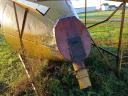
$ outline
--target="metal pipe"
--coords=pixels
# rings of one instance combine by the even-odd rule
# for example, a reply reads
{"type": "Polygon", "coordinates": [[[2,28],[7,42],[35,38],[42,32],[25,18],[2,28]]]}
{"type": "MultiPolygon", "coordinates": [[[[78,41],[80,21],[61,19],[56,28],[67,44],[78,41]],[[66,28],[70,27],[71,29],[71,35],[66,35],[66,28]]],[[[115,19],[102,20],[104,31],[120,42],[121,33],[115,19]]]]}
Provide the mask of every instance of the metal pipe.
{"type": "Polygon", "coordinates": [[[105,58],[104,54],[103,54],[95,42],[91,36],[91,39],[93,43],[92,44],[96,47],[98,51],[101,55],[104,59],[105,58]]]}
{"type": "Polygon", "coordinates": [[[122,59],[122,40],[123,34],[124,24],[125,14],[125,10],[126,2],[123,2],[122,16],[121,21],[120,31],[119,36],[118,50],[117,55],[117,74],[120,78],[121,65],[122,59]]]}
{"type": "Polygon", "coordinates": [[[84,64],[84,62],[80,62],[82,63],[77,64],[79,63],[73,63],[73,67],[76,74],[76,77],[78,81],[80,88],[80,89],[84,90],[88,90],[91,86],[91,83],[88,72],[84,64]]]}
{"type": "MultiPolygon", "coordinates": [[[[19,56],[19,58],[25,70],[26,74],[32,86],[33,90],[35,91],[36,96],[41,96],[40,93],[39,89],[36,86],[33,80],[32,80],[31,75],[29,74],[29,69],[26,67],[26,64],[24,63],[25,60],[23,60],[22,56],[19,54],[18,56],[19,56]]],[[[25,58],[24,59],[25,59],[25,58]]]]}
{"type": "Polygon", "coordinates": [[[17,27],[19,34],[19,38],[20,36],[20,29],[18,19],[17,11],[16,10],[16,6],[14,2],[13,3],[13,4],[15,15],[17,26],[17,27]]]}
{"type": "Polygon", "coordinates": [[[87,23],[87,0],[85,0],[85,27],[87,23]]]}
{"type": "MultiPolygon", "coordinates": [[[[99,49],[115,57],[117,57],[117,55],[103,48],[98,46],[99,49]]],[[[93,44],[91,45],[95,46],[95,44],[93,44]]]]}
{"type": "MultiPolygon", "coordinates": [[[[124,2],[120,4],[120,5],[109,17],[103,21],[97,23],[86,28],[88,29],[100,24],[105,22],[111,19],[112,16],[121,8],[124,3],[124,2]]],[[[95,46],[101,55],[105,58],[104,55],[100,50],[104,50],[103,51],[108,53],[113,56],[117,57],[117,55],[109,51],[104,49],[101,47],[97,46],[93,39],[91,37],[93,44],[93,46],[95,46]]]]}
{"type": "Polygon", "coordinates": [[[23,23],[22,23],[22,28],[20,32],[19,21],[18,20],[17,12],[16,12],[16,5],[15,5],[15,2],[13,2],[13,6],[14,6],[15,18],[16,18],[17,28],[19,33],[20,45],[21,45],[21,54],[18,55],[21,62],[25,70],[26,74],[29,80],[30,80],[32,87],[35,92],[36,96],[41,96],[40,93],[39,89],[36,86],[33,80],[32,79],[31,75],[29,74],[29,71],[28,71],[30,69],[26,68],[26,64],[23,62],[26,61],[24,53],[25,51],[24,51],[24,45],[23,45],[22,36],[23,36],[23,32],[24,32],[25,24],[26,24],[26,19],[27,19],[28,9],[25,9],[25,13],[24,12],[23,23]],[[21,55],[22,54],[22,55],[21,55]],[[23,60],[24,59],[24,60],[23,60]]]}
{"type": "Polygon", "coordinates": [[[28,9],[25,9],[25,11],[23,19],[22,27],[20,37],[22,39],[23,34],[26,22],[28,11],[28,9]]]}
{"type": "Polygon", "coordinates": [[[106,19],[102,21],[88,27],[86,28],[88,29],[100,24],[101,24],[111,19],[112,16],[121,8],[124,3],[121,3],[119,7],[106,19]]]}

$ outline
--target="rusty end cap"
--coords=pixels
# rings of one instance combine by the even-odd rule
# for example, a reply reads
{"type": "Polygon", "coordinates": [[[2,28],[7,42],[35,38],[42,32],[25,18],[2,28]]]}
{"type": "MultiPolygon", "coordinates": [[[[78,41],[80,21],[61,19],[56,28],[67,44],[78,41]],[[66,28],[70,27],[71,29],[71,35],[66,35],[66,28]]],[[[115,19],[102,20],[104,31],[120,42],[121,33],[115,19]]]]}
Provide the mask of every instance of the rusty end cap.
{"type": "MultiPolygon", "coordinates": [[[[90,52],[91,48],[91,42],[90,35],[83,23],[78,19],[75,16],[69,17],[59,19],[54,28],[56,41],[58,48],[60,52],[64,57],[64,58],[68,60],[73,61],[71,55],[71,46],[73,45],[69,46],[69,44],[68,40],[75,37],[79,37],[81,40],[81,42],[80,42],[82,47],[81,48],[83,47],[83,51],[86,55],[84,58],[84,59],[87,58],[90,52]]],[[[72,53],[76,51],[79,51],[79,45],[78,48],[74,48],[76,49],[72,51],[72,53]]]]}

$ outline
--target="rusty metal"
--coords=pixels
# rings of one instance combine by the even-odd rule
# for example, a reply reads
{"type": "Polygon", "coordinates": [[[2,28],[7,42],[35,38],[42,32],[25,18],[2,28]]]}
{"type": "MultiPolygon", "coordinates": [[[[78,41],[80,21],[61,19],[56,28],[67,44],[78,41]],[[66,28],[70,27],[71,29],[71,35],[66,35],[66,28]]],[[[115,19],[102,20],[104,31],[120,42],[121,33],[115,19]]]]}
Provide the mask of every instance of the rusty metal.
{"type": "MultiPolygon", "coordinates": [[[[103,48],[99,46],[97,46],[99,49],[115,57],[116,58],[117,58],[117,54],[114,53],[103,48]]],[[[97,45],[92,43],[93,46],[95,46],[97,45]]]]}
{"type": "Polygon", "coordinates": [[[25,60],[25,57],[23,60],[23,56],[20,54],[18,55],[21,62],[25,70],[27,76],[31,84],[33,89],[35,92],[36,96],[41,96],[41,94],[34,81],[32,79],[34,78],[31,78],[31,77],[28,67],[27,69],[25,62],[24,64],[25,60]]]}
{"type": "Polygon", "coordinates": [[[16,8],[15,2],[13,2],[14,9],[15,15],[17,26],[17,27],[19,34],[20,43],[21,47],[21,51],[19,55],[18,55],[21,62],[25,70],[27,77],[29,80],[31,84],[33,89],[35,92],[36,96],[41,96],[41,94],[34,81],[32,80],[33,78],[31,77],[34,77],[30,75],[29,68],[27,68],[25,62],[27,62],[26,58],[25,57],[25,52],[23,43],[22,38],[25,26],[28,12],[28,9],[25,9],[25,12],[23,18],[23,22],[21,27],[22,27],[20,32],[20,30],[18,18],[16,8]]]}
{"type": "Polygon", "coordinates": [[[103,58],[105,58],[104,54],[103,54],[98,46],[95,42],[91,36],[92,44],[93,45],[94,45],[103,58]]]}
{"type": "Polygon", "coordinates": [[[68,40],[68,44],[70,52],[71,58],[71,60],[75,62],[79,62],[84,61],[84,60],[86,56],[82,42],[81,38],[79,37],[81,36],[77,36],[73,37],[69,37],[68,40]]]}
{"type": "MultiPolygon", "coordinates": [[[[103,21],[97,23],[86,28],[88,28],[88,29],[100,24],[101,24],[111,19],[112,16],[123,6],[122,14],[121,23],[120,32],[119,37],[118,50],[117,55],[101,47],[99,47],[94,43],[93,42],[94,47],[95,45],[97,49],[98,47],[98,49],[101,54],[103,56],[101,52],[100,51],[100,49],[106,52],[107,53],[108,53],[113,56],[117,58],[116,62],[117,60],[117,74],[120,78],[121,65],[122,59],[122,47],[121,49],[122,45],[122,38],[123,30],[124,22],[125,14],[125,10],[126,2],[122,2],[124,3],[121,3],[119,7],[106,19],[103,21]]],[[[93,39],[91,40],[94,42],[93,39]]]]}
{"type": "Polygon", "coordinates": [[[109,67],[109,64],[107,58],[105,56],[102,51],[109,53],[109,54],[111,54],[111,52],[107,51],[107,50],[100,47],[95,42],[91,36],[91,41],[93,42],[91,43],[94,47],[96,47],[97,50],[100,53],[100,56],[102,56],[102,58],[104,59],[105,62],[105,64],[108,64],[109,67]],[[101,51],[101,50],[103,50],[101,51]]]}
{"type": "Polygon", "coordinates": [[[121,65],[122,59],[122,47],[121,49],[122,45],[122,38],[123,30],[124,22],[125,14],[125,10],[126,2],[124,1],[122,0],[111,0],[114,1],[121,1],[122,2],[122,1],[124,2],[120,4],[120,5],[108,18],[103,21],[97,23],[86,28],[88,28],[88,29],[100,24],[101,24],[111,19],[111,16],[112,18],[114,14],[123,6],[122,17],[121,22],[120,33],[119,37],[118,50],[117,54],[115,54],[101,47],[97,46],[93,39],[91,38],[93,43],[91,44],[96,47],[102,56],[104,56],[102,52],[99,50],[101,50],[115,57],[116,58],[117,58],[116,62],[117,60],[117,74],[120,78],[121,65]]]}
{"type": "Polygon", "coordinates": [[[91,28],[98,25],[103,23],[111,19],[111,16],[112,18],[114,14],[121,8],[124,3],[121,3],[120,5],[109,17],[102,21],[92,25],[87,27],[87,29],[91,28]]]}
{"type": "Polygon", "coordinates": [[[91,46],[91,41],[90,36],[84,25],[85,24],[82,24],[74,15],[73,17],[63,18],[59,20],[55,27],[55,32],[56,40],[58,48],[63,56],[65,57],[65,59],[71,60],[73,63],[74,70],[76,71],[76,77],[78,81],[80,88],[81,89],[88,89],[86,88],[91,87],[91,83],[89,77],[86,67],[83,62],[84,62],[85,58],[87,58],[90,52],[91,46]]]}
{"type": "Polygon", "coordinates": [[[86,52],[86,57],[84,58],[88,57],[89,54],[91,49],[91,41],[89,33],[83,23],[82,23],[74,16],[71,17],[63,18],[59,20],[57,24],[55,26],[54,31],[55,29],[56,42],[59,49],[61,53],[62,55],[63,53],[64,58],[68,60],[71,60],[70,52],[68,44],[68,40],[69,38],[80,37],[82,41],[82,44],[84,48],[85,54],[86,52]]]}
{"type": "Polygon", "coordinates": [[[13,4],[15,15],[17,26],[18,31],[19,35],[19,39],[20,37],[20,29],[18,19],[16,7],[15,3],[13,1],[13,4]]]}
{"type": "Polygon", "coordinates": [[[23,19],[22,28],[20,34],[20,38],[22,39],[24,31],[25,26],[28,13],[28,9],[25,9],[25,11],[23,19]]]}
{"type": "MultiPolygon", "coordinates": [[[[101,52],[101,50],[115,57],[116,59],[117,55],[103,48],[98,46],[95,42],[91,36],[92,44],[94,46],[95,46],[101,55],[101,56],[105,58],[104,54],[101,52]]],[[[100,24],[101,24],[111,19],[112,16],[121,8],[124,3],[121,3],[120,5],[109,17],[103,21],[97,23],[86,28],[88,29],[100,24]]]]}
{"type": "Polygon", "coordinates": [[[25,48],[24,47],[23,45],[22,38],[23,34],[26,22],[28,11],[28,9],[25,9],[25,12],[23,18],[22,26],[21,30],[20,30],[18,18],[17,13],[16,7],[16,3],[14,1],[13,3],[15,15],[17,26],[18,32],[19,34],[20,44],[22,48],[21,49],[25,48]]]}
{"type": "Polygon", "coordinates": [[[76,74],[75,74],[79,84],[81,90],[82,88],[83,92],[85,90],[86,91],[92,86],[91,83],[88,72],[88,70],[87,70],[85,65],[84,62],[80,62],[82,63],[77,64],[79,63],[73,63],[73,67],[76,74]]]}
{"type": "MultiPolygon", "coordinates": [[[[85,25],[88,29],[87,24],[87,0],[85,0],[85,25]]],[[[94,41],[92,37],[90,37],[92,41],[94,46],[96,47],[98,51],[101,55],[101,56],[105,58],[104,54],[102,53],[97,45],[94,41]]]]}
{"type": "Polygon", "coordinates": [[[125,12],[126,2],[123,3],[122,15],[120,28],[119,39],[118,47],[117,58],[117,74],[120,78],[121,65],[122,59],[122,42],[123,30],[124,26],[125,12]]]}
{"type": "Polygon", "coordinates": [[[15,15],[17,26],[17,30],[18,28],[20,42],[21,48],[21,50],[24,50],[24,46],[23,43],[22,38],[24,31],[25,26],[28,13],[28,9],[26,7],[25,12],[23,18],[22,27],[21,25],[21,30],[20,30],[18,18],[17,14],[16,5],[16,4],[13,0],[13,3],[15,15]]]}
{"type": "Polygon", "coordinates": [[[85,27],[87,23],[87,0],[85,0],[85,27]]]}

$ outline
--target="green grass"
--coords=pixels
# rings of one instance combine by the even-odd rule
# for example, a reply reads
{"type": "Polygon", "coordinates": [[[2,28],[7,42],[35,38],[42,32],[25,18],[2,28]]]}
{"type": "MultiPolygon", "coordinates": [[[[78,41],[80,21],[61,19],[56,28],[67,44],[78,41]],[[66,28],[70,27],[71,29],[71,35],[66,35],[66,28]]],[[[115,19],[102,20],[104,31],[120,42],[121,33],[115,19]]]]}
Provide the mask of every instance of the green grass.
{"type": "MultiPolygon", "coordinates": [[[[87,13],[87,17],[88,19],[93,18],[104,18],[110,15],[113,11],[98,11],[96,12],[89,12],[87,13]]],[[[114,14],[114,18],[120,18],[121,13],[122,13],[120,9],[116,14],[115,16],[114,14]]],[[[78,14],[80,18],[83,18],[81,19],[85,18],[85,14],[83,13],[79,14],[78,14]]],[[[128,14],[128,10],[126,10],[126,17],[128,17],[127,12],[128,14]]]]}
{"type": "MultiPolygon", "coordinates": [[[[121,72],[121,79],[117,78],[115,74],[116,65],[115,58],[105,53],[104,53],[107,60],[108,65],[106,64],[106,60],[99,55],[98,51],[94,48],[93,47],[90,55],[85,61],[85,63],[89,70],[89,74],[92,84],[92,88],[86,93],[80,90],[76,79],[73,71],[72,64],[69,62],[63,62],[65,61],[59,62],[52,61],[48,62],[54,67],[49,68],[47,61],[45,66],[36,69],[34,64],[31,64],[35,70],[36,71],[38,71],[33,79],[40,90],[42,94],[42,96],[128,96],[128,66],[123,66],[121,72]]],[[[0,34],[0,96],[11,96],[14,92],[14,91],[18,90],[20,96],[33,96],[35,95],[32,89],[30,84],[28,84],[25,78],[26,76],[22,66],[17,56],[11,49],[9,45],[5,42],[4,38],[0,34]],[[24,85],[22,89],[21,86],[21,85],[24,85]]],[[[109,22],[97,26],[97,27],[90,29],[89,30],[89,31],[91,35],[97,43],[105,48],[114,52],[116,52],[117,48],[117,46],[118,38],[119,35],[116,33],[119,33],[119,22],[109,22]]],[[[94,12],[88,13],[89,18],[88,22],[88,26],[97,22],[94,18],[100,18],[98,17],[104,15],[108,15],[112,12],[110,11],[106,11],[108,12],[94,12]],[[93,22],[89,20],[93,19],[93,22]]],[[[128,35],[127,34],[128,30],[127,26],[125,26],[123,38],[126,41],[128,35]]],[[[113,18],[119,17],[118,13],[116,17],[113,18]]],[[[82,14],[80,14],[80,16],[85,16],[82,14]]],[[[126,21],[126,25],[128,24],[126,21]]]]}
{"type": "MultiPolygon", "coordinates": [[[[101,24],[89,29],[89,31],[91,35],[94,39],[96,42],[97,43],[100,45],[110,45],[108,46],[117,48],[119,36],[120,28],[120,23],[121,11],[118,11],[110,20],[106,22],[101,24]]],[[[93,12],[87,13],[87,25],[85,26],[89,26],[101,21],[105,20],[113,11],[99,11],[97,12],[93,12]]],[[[127,16],[128,10],[126,10],[126,13],[125,18],[126,16],[125,22],[123,34],[123,40],[124,46],[127,42],[128,44],[127,40],[128,42],[128,26],[127,28],[128,22],[128,14],[127,16]]],[[[86,15],[84,13],[80,13],[82,14],[79,14],[79,16],[84,23],[84,19],[82,18],[86,15]]]]}
{"type": "Polygon", "coordinates": [[[23,75],[23,68],[19,60],[16,55],[7,44],[1,34],[0,37],[0,82],[1,86],[2,86],[4,87],[0,87],[0,94],[1,94],[5,91],[9,91],[11,92],[15,86],[20,81],[24,78],[23,75]]]}
{"type": "MultiPolygon", "coordinates": [[[[43,67],[39,74],[34,78],[34,80],[39,88],[42,94],[42,96],[86,96],[92,96],[92,94],[96,94],[98,96],[127,96],[128,92],[128,68],[124,68],[123,66],[122,72],[121,79],[118,79],[115,74],[113,70],[110,69],[115,69],[115,63],[114,61],[115,59],[108,55],[106,55],[106,58],[110,60],[112,62],[108,63],[112,66],[108,66],[108,65],[103,62],[105,62],[103,58],[101,57],[100,56],[96,49],[94,48],[91,53],[91,54],[87,60],[85,62],[89,69],[89,73],[93,87],[87,92],[89,93],[86,93],[80,90],[76,79],[74,75],[72,66],[70,62],[56,62],[50,61],[50,65],[51,63],[54,67],[50,69],[49,68],[48,66],[43,67]]],[[[10,94],[14,92],[13,91],[14,86],[17,86],[19,80],[23,81],[22,80],[23,72],[24,72],[22,66],[17,58],[15,54],[11,54],[10,51],[11,53],[10,47],[5,43],[4,39],[0,37],[1,43],[2,47],[1,45],[2,50],[0,53],[4,53],[0,58],[1,62],[0,73],[0,80],[2,85],[3,83],[4,87],[0,89],[5,89],[1,91],[1,95],[2,93],[6,96],[10,96],[10,94]],[[5,58],[7,59],[2,59],[5,58]],[[7,62],[9,63],[4,63],[7,62]]],[[[30,85],[28,85],[19,93],[20,95],[21,96],[34,96],[34,92],[32,90],[30,85]]]]}

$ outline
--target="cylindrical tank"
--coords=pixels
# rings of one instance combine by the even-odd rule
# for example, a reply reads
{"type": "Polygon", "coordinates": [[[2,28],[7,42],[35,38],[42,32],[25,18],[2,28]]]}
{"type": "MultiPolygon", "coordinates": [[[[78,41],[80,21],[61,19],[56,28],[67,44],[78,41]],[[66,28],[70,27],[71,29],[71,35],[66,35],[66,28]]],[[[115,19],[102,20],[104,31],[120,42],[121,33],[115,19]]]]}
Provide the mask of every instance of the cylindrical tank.
{"type": "MultiPolygon", "coordinates": [[[[58,50],[57,45],[56,47],[55,35],[53,32],[53,28],[55,24],[59,18],[73,16],[75,15],[70,1],[68,0],[45,0],[39,1],[37,0],[33,3],[38,3],[48,7],[50,8],[46,14],[44,16],[40,14],[37,14],[31,11],[29,11],[26,19],[26,22],[23,34],[23,38],[22,39],[24,47],[28,55],[42,58],[53,59],[63,59],[63,57],[58,50]]],[[[3,32],[8,43],[17,51],[21,48],[20,45],[19,34],[15,15],[14,8],[12,0],[0,0],[0,19],[2,26],[3,32]]],[[[25,8],[16,4],[16,10],[18,17],[18,19],[20,30],[22,29],[23,19],[25,11],[25,8]]],[[[33,0],[28,0],[31,1],[35,1],[33,0]]]]}
{"type": "MultiPolygon", "coordinates": [[[[3,33],[7,41],[12,47],[15,51],[19,51],[19,53],[21,49],[29,56],[43,58],[45,58],[49,60],[60,60],[64,59],[64,58],[72,61],[73,63],[74,70],[76,71],[76,77],[78,80],[81,89],[85,89],[91,86],[91,84],[88,73],[86,67],[83,62],[85,58],[87,58],[90,52],[91,43],[90,36],[85,27],[75,16],[76,15],[74,11],[71,3],[70,0],[0,0],[1,3],[0,8],[0,20],[2,27],[3,33]],[[42,6],[40,5],[46,6],[50,8],[45,14],[36,14],[41,12],[38,11],[40,10],[35,9],[35,7],[42,6]],[[31,6],[34,7],[34,8],[31,8],[31,6]],[[27,2],[30,1],[31,3],[27,2]],[[38,5],[34,5],[37,4],[38,2],[38,5]]],[[[43,13],[44,12],[42,8],[38,8],[41,9],[43,13]]]]}

